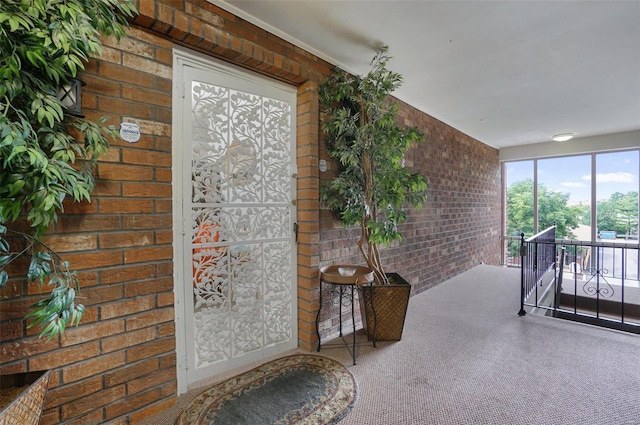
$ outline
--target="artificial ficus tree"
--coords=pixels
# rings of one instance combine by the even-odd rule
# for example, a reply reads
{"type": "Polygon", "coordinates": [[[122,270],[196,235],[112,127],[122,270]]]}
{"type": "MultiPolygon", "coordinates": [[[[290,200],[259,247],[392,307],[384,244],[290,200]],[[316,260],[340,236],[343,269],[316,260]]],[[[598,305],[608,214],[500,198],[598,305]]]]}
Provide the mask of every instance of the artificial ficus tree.
{"type": "Polygon", "coordinates": [[[30,262],[25,274],[29,281],[53,286],[50,296],[37,303],[27,317],[32,319],[28,326],[40,326],[42,336],[50,338],[62,333],[67,325],[78,324],[85,307],[74,301],[78,285],[76,274],[69,270],[69,265],[39,239],[56,220],[66,198],[76,201],[90,200],[90,194],[94,187],[93,166],[98,157],[108,149],[110,138],[117,137],[116,128],[105,125],[105,119],[95,121],[72,115],[58,97],[59,88],[77,76],[91,57],[101,56],[101,36],[115,36],[118,40],[126,35],[127,19],[138,13],[131,0],[1,0],[0,5],[0,151],[0,288],[9,281],[5,266],[24,255],[30,255],[30,262]],[[26,222],[26,226],[16,226],[19,221],[26,222]],[[23,242],[15,244],[16,235],[23,242]]]}
{"type": "Polygon", "coordinates": [[[386,68],[390,59],[387,46],[382,46],[371,62],[371,70],[365,76],[353,76],[336,67],[319,86],[319,95],[322,112],[322,128],[327,144],[327,154],[338,163],[339,174],[321,189],[321,200],[338,215],[345,226],[359,225],[361,232],[358,247],[369,268],[373,269],[377,283],[385,284],[389,282],[380,258],[380,247],[402,238],[397,225],[406,220],[406,206],[420,208],[426,200],[427,181],[424,176],[405,167],[404,155],[412,144],[424,140],[423,134],[415,127],[399,127],[397,118],[398,106],[389,99],[390,94],[402,84],[402,76],[386,68]]]}

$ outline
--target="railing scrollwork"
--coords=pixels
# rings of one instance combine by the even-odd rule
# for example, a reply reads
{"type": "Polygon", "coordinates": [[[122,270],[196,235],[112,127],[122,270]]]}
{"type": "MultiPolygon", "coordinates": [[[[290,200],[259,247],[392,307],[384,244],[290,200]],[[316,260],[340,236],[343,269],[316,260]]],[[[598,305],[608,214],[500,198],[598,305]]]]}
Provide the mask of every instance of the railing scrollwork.
{"type": "MultiPolygon", "coordinates": [[[[605,242],[601,241],[593,242],[555,239],[555,227],[554,226],[528,239],[521,235],[519,248],[521,271],[521,298],[519,315],[523,316],[532,311],[549,312],[554,316],[636,333],[640,333],[640,244],[628,241],[605,242]]],[[[503,247],[506,241],[512,242],[510,237],[502,239],[503,247]]],[[[513,245],[508,252],[514,253],[513,245]]],[[[513,266],[516,262],[511,261],[509,265],[513,266]]]]}

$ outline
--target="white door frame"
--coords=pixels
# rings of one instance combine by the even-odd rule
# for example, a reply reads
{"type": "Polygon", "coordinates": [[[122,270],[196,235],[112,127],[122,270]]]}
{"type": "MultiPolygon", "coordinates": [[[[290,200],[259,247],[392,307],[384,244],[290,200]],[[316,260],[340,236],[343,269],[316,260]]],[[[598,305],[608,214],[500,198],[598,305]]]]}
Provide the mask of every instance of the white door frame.
{"type": "MultiPolygon", "coordinates": [[[[184,82],[186,66],[204,70],[217,71],[288,91],[296,93],[295,88],[280,82],[249,71],[237,68],[207,56],[179,46],[174,46],[173,51],[172,151],[172,191],[173,223],[174,295],[175,327],[177,366],[178,395],[185,393],[189,388],[188,368],[186,344],[187,328],[188,324],[185,315],[185,300],[184,281],[191,281],[191,276],[186,276],[184,260],[186,229],[190,229],[190,217],[184,217],[183,210],[183,201],[185,189],[183,181],[185,161],[183,155],[183,149],[184,143],[181,123],[183,114],[182,108],[187,89],[184,82]]],[[[297,347],[297,294],[292,297],[293,304],[292,311],[292,341],[289,345],[288,349],[297,347]]],[[[297,255],[294,242],[292,249],[292,285],[296,288],[297,255]]],[[[291,154],[295,161],[295,124],[292,128],[294,142],[292,146],[291,154]]]]}

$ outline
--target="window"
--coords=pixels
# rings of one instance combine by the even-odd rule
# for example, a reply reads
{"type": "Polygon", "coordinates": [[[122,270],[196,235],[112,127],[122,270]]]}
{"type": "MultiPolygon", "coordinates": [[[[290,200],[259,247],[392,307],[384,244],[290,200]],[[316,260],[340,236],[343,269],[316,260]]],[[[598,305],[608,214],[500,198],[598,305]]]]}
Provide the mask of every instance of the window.
{"type": "Polygon", "coordinates": [[[591,202],[590,187],[591,155],[587,155],[538,160],[538,231],[542,231],[556,223],[556,237],[560,239],[571,239],[590,240],[590,216],[589,211],[591,202]]]}
{"type": "Polygon", "coordinates": [[[506,167],[506,177],[507,219],[507,235],[519,237],[522,232],[526,235],[533,235],[534,227],[534,165],[533,161],[509,162],[506,167]]]}
{"type": "Polygon", "coordinates": [[[596,155],[596,176],[595,180],[596,204],[596,218],[597,238],[602,240],[613,239],[638,239],[638,196],[639,152],[621,152],[596,155]]]}
{"type": "Polygon", "coordinates": [[[639,212],[638,201],[640,165],[640,150],[628,151],[509,162],[505,163],[506,227],[508,236],[518,236],[522,232],[528,237],[556,223],[558,238],[574,239],[588,241],[605,239],[638,241],[639,212]]]}

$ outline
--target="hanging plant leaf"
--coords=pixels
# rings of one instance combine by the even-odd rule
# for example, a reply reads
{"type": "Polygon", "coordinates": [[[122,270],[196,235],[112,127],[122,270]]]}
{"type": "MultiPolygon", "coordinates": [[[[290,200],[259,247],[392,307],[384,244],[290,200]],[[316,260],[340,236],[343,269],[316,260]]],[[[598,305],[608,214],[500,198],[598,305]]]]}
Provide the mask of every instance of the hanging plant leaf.
{"type": "Polygon", "coordinates": [[[33,319],[29,325],[42,327],[41,336],[53,337],[63,332],[67,325],[79,323],[84,307],[73,304],[78,281],[58,256],[41,242],[40,238],[56,220],[66,196],[77,202],[87,200],[94,187],[93,164],[108,148],[110,138],[117,137],[117,128],[104,125],[105,120],[92,121],[72,115],[57,95],[59,87],[81,72],[89,58],[101,56],[101,36],[115,36],[118,40],[126,35],[129,19],[137,13],[132,0],[83,0],[39,1],[1,1],[0,6],[0,120],[0,225],[6,231],[0,231],[0,287],[6,285],[10,278],[5,266],[24,255],[32,256],[25,274],[29,280],[41,284],[48,281],[53,287],[50,297],[36,304],[27,317],[33,319]],[[23,217],[31,228],[29,233],[14,232],[13,236],[22,236],[28,248],[10,253],[6,228],[23,217]]]}

